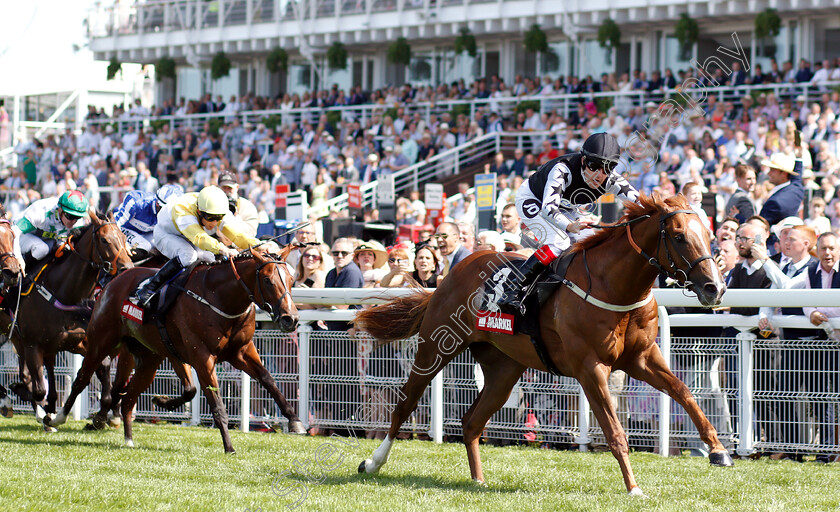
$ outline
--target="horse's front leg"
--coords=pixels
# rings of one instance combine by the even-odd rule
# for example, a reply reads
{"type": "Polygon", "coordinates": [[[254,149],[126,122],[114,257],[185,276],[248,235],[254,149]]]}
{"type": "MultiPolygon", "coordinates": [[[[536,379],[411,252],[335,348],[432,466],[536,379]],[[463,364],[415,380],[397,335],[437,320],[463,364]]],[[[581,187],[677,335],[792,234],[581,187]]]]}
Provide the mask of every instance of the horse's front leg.
{"type": "Polygon", "coordinates": [[[584,361],[578,374],[574,376],[580,383],[587,397],[593,412],[605,436],[608,446],[619,463],[628,494],[644,496],[637,484],[629,460],[629,449],[625,432],[618,418],[613,406],[608,386],[608,378],[610,374],[611,368],[591,356],[584,361]]]}
{"type": "Polygon", "coordinates": [[[696,402],[686,385],[671,372],[660,351],[656,344],[651,344],[625,371],[632,377],[646,382],[656,389],[666,393],[684,408],[697,428],[701,438],[710,448],[709,460],[711,464],[724,467],[732,466],[733,462],[728,452],[720,441],[714,428],[696,402]]]}

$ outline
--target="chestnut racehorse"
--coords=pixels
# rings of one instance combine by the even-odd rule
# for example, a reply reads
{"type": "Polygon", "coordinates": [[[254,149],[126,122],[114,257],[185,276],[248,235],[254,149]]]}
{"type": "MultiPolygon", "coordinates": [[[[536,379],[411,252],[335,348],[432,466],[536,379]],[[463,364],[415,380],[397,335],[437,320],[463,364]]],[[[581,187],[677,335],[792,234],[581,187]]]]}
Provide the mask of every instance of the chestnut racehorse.
{"type": "MultiPolygon", "coordinates": [[[[695,292],[703,306],[718,304],[726,288],[719,271],[709,253],[709,235],[682,195],[663,200],[658,195],[641,197],[638,203],[626,203],[625,217],[612,229],[605,229],[575,244],[571,250],[577,253],[565,276],[573,285],[559,286],[539,313],[540,331],[552,363],[562,374],[577,378],[605,435],[610,450],[619,463],[628,493],[641,495],[630,465],[627,439],[609,397],[608,378],[612,371],[620,369],[670,396],[684,407],[711,450],[710,463],[730,467],[732,460],[686,386],[669,369],[655,341],[658,321],[657,304],[650,293],[656,277],[662,270],[695,292]],[[576,286],[588,293],[576,295],[570,286],[576,286]]],[[[484,288],[484,279],[505,261],[519,256],[508,253],[479,252],[456,265],[433,294],[419,292],[358,313],[355,324],[379,340],[389,342],[420,334],[414,366],[394,411],[388,436],[370,458],[360,463],[359,472],[375,473],[387,460],[395,436],[431,380],[451,359],[468,347],[485,374],[485,386],[461,421],[472,479],[484,483],[478,446],[479,438],[491,415],[501,408],[525,368],[548,370],[527,336],[500,334],[473,329],[477,323],[476,307],[469,302],[484,288]]]]}
{"type": "MultiPolygon", "coordinates": [[[[155,270],[138,267],[119,275],[105,288],[97,301],[87,330],[89,350],[63,408],[53,420],[45,417],[45,425],[61,425],[66,419],[79,393],[87,386],[94,371],[101,361],[126,344],[136,360],[136,369],[121,398],[121,408],[126,444],[133,447],[131,412],[141,393],[148,388],[164,358],[169,358],[185,387],[184,395],[178,399],[180,404],[190,400],[195,392],[187,364],[196,370],[201,388],[210,406],[215,423],[221,434],[225,451],[234,452],[228,430],[228,415],[220,395],[216,371],[216,361],[228,361],[236,368],[246,372],[266,388],[288,421],[292,433],[306,433],[296,413],[276,386],[275,381],[263,365],[253,343],[256,321],[254,303],[270,314],[282,331],[289,332],[297,328],[298,314],[290,293],[293,277],[285,258],[292,247],[287,247],[278,258],[255,251],[224,263],[197,266],[184,285],[185,290],[166,313],[164,321],[171,345],[163,341],[155,322],[140,323],[123,315],[125,303],[140,283],[154,274],[155,270]]],[[[107,412],[114,397],[102,394],[102,410],[107,412]]],[[[117,377],[114,390],[119,391],[128,375],[117,377]]]]}

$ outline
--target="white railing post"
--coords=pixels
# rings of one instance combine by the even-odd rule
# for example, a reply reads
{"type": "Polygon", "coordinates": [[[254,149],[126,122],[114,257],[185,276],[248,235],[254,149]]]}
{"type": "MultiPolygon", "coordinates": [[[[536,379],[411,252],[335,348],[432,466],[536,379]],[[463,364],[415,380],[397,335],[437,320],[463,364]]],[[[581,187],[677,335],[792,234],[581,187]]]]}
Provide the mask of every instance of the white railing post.
{"type": "Polygon", "coordinates": [[[240,384],[241,388],[240,399],[240,427],[243,432],[249,432],[250,420],[250,390],[251,380],[249,375],[245,371],[240,371],[240,384]]]}
{"type": "Polygon", "coordinates": [[[589,436],[589,422],[591,410],[590,405],[583,389],[579,384],[578,386],[579,389],[578,398],[579,403],[578,414],[579,436],[575,438],[575,443],[579,445],[579,450],[585,452],[589,450],[589,444],[592,440],[589,436]]]}
{"type": "Polygon", "coordinates": [[[443,416],[444,412],[443,399],[443,371],[441,371],[432,379],[431,414],[431,437],[435,443],[443,443],[443,416]]]}
{"type": "Polygon", "coordinates": [[[191,369],[192,376],[192,380],[197,390],[195,395],[190,404],[191,416],[190,424],[194,426],[200,425],[201,421],[200,416],[200,412],[201,398],[203,391],[195,369],[191,369]]]}
{"type": "Polygon", "coordinates": [[[313,329],[311,325],[302,323],[297,329],[299,349],[299,390],[298,413],[299,417],[302,422],[305,429],[310,428],[309,419],[309,391],[310,369],[309,358],[310,360],[310,336],[313,329]]]}
{"type": "MultiPolygon", "coordinates": [[[[86,386],[77,398],[72,410],[74,420],[78,421],[87,417],[89,409],[89,386],[86,386]]],[[[83,356],[76,354],[72,354],[72,368],[71,383],[74,381],[82,365],[83,360],[83,356]]]]}
{"type": "Polygon", "coordinates": [[[736,453],[742,456],[750,455],[753,451],[754,433],[753,417],[754,413],[753,388],[753,351],[756,335],[751,332],[739,332],[736,337],[739,343],[739,384],[740,412],[739,427],[740,443],[736,453]]]}
{"type": "MultiPolygon", "coordinates": [[[[670,411],[671,403],[671,399],[665,392],[660,392],[659,397],[659,449],[660,455],[668,457],[670,450],[670,422],[671,416],[670,411]]],[[[664,306],[658,306],[660,334],[660,349],[663,357],[670,367],[671,362],[670,331],[670,323],[667,311],[664,306]]]]}

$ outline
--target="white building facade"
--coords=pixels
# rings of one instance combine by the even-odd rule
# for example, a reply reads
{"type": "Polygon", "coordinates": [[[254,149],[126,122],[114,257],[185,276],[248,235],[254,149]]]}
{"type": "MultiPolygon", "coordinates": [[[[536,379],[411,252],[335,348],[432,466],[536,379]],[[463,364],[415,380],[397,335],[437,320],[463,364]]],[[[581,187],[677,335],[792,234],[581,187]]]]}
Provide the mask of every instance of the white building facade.
{"type": "Polygon", "coordinates": [[[390,84],[434,85],[462,79],[468,84],[478,78],[499,74],[510,85],[516,75],[542,78],[575,75],[580,77],[639,69],[647,71],[690,68],[692,58],[701,61],[721,47],[734,48],[732,33],[736,33],[750,64],[760,63],[767,72],[771,56],[781,64],[789,59],[796,68],[801,57],[815,62],[840,55],[840,0],[715,0],[711,1],[641,0],[304,0],[149,0],[141,2],[118,0],[115,5],[92,8],[88,18],[89,43],[97,59],[153,64],[162,56],[176,59],[177,81],[161,95],[196,98],[205,93],[228,95],[250,92],[265,96],[329,88],[334,84],[345,90],[357,85],[367,90],[390,84]],[[759,45],[754,36],[754,16],[766,8],[776,8],[783,24],[774,41],[759,45]],[[699,41],[683,52],[674,35],[676,20],[685,12],[699,23],[699,41]],[[598,28],[607,17],[616,21],[621,30],[621,46],[610,50],[601,49],[597,39],[598,28]],[[523,46],[523,34],[535,23],[547,34],[549,52],[529,54],[523,46]],[[391,65],[386,58],[388,46],[399,37],[405,37],[411,46],[411,65],[391,65]],[[454,52],[454,40],[464,26],[475,36],[479,50],[475,58],[454,52]],[[209,63],[218,51],[224,51],[234,65],[228,77],[211,81],[209,63]],[[345,69],[328,69],[325,52],[336,41],[344,43],[349,57],[345,69]],[[288,51],[289,64],[286,72],[269,73],[265,57],[277,46],[288,51]]]}

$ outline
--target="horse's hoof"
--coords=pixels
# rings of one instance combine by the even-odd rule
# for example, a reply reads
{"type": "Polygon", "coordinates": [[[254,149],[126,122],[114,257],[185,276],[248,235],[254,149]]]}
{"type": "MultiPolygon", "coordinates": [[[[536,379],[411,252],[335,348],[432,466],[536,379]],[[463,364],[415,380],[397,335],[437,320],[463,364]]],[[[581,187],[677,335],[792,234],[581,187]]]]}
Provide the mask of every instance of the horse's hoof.
{"type": "Polygon", "coordinates": [[[46,424],[44,424],[43,428],[45,433],[54,433],[58,431],[57,429],[53,427],[46,424]]]}
{"type": "Polygon", "coordinates": [[[4,407],[0,407],[0,415],[1,415],[6,418],[12,418],[14,413],[13,409],[14,408],[2,406],[4,407]]]}
{"type": "Polygon", "coordinates": [[[630,490],[628,494],[631,496],[635,496],[646,499],[648,498],[642,491],[639,487],[635,487],[630,490]]]}
{"type": "Polygon", "coordinates": [[[716,452],[710,453],[709,458],[710,464],[714,466],[725,467],[730,467],[734,466],[734,462],[728,452],[724,451],[725,452],[716,452]]]}
{"type": "Polygon", "coordinates": [[[366,471],[366,460],[363,460],[358,467],[358,472],[361,473],[365,473],[366,471]]]}
{"type": "Polygon", "coordinates": [[[486,482],[482,480],[474,478],[473,477],[473,482],[482,487],[483,487],[487,488],[488,486],[486,482]]]}
{"type": "Polygon", "coordinates": [[[232,448],[229,450],[227,450],[225,451],[226,455],[234,455],[236,454],[236,450],[232,448]]]}
{"type": "Polygon", "coordinates": [[[120,427],[121,423],[121,418],[119,417],[111,417],[108,421],[108,425],[113,428],[116,428],[120,427]]]}
{"type": "Polygon", "coordinates": [[[157,406],[163,407],[166,403],[168,403],[170,399],[169,396],[165,395],[155,395],[152,399],[152,403],[157,406]]]}
{"type": "Polygon", "coordinates": [[[300,420],[297,420],[289,422],[289,434],[303,435],[307,433],[305,428],[300,420]]]}
{"type": "Polygon", "coordinates": [[[129,448],[134,448],[135,446],[135,445],[132,439],[127,439],[125,442],[125,446],[129,448]]]}

